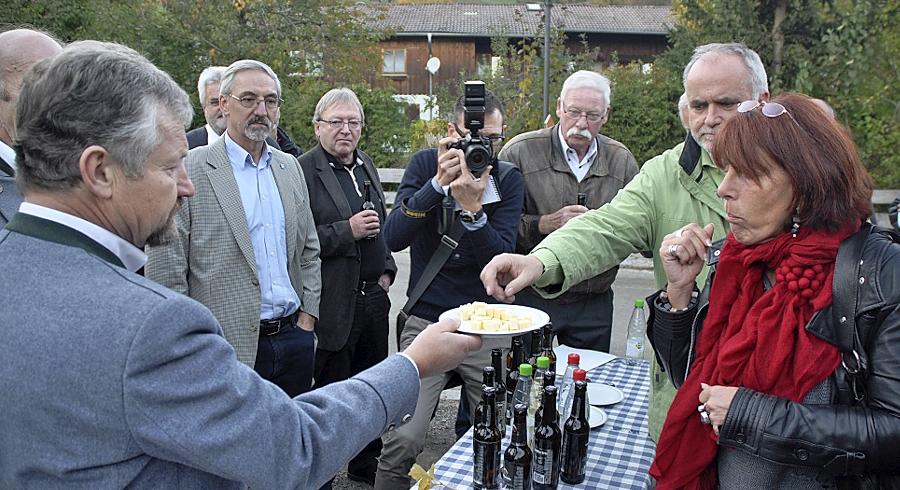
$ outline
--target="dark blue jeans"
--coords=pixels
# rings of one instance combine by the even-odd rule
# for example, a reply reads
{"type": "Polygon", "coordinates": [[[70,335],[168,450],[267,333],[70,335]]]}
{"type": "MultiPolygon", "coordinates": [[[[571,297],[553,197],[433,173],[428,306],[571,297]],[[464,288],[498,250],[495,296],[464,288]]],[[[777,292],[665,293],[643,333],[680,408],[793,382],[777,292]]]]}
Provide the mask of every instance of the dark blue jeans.
{"type": "Polygon", "coordinates": [[[294,397],[310,390],[315,362],[315,345],[313,332],[296,327],[284,330],[274,335],[261,335],[258,342],[258,350],[254,370],[263,378],[272,382],[284,390],[289,396],[294,397]]]}

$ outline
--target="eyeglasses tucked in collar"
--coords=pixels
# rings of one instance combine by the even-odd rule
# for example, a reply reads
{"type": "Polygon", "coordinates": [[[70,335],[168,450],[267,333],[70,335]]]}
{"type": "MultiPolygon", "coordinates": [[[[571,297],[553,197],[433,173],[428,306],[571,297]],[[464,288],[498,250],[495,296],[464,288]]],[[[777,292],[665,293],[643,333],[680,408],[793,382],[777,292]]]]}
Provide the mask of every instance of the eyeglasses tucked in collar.
{"type": "Polygon", "coordinates": [[[777,102],[771,102],[752,100],[747,100],[738,105],[737,110],[740,113],[747,113],[759,108],[761,113],[768,118],[776,118],[782,115],[787,114],[796,125],[802,129],[802,127],[784,106],[777,102]]]}
{"type": "Polygon", "coordinates": [[[345,124],[347,125],[350,130],[355,131],[361,129],[364,125],[363,121],[357,120],[344,120],[338,119],[330,120],[320,119],[316,119],[317,122],[323,123],[328,125],[331,129],[338,130],[342,129],[345,124]]]}
{"type": "Polygon", "coordinates": [[[579,120],[583,115],[588,122],[595,123],[601,121],[605,115],[604,113],[596,112],[592,112],[582,111],[577,109],[571,108],[567,109],[563,103],[563,110],[566,116],[571,119],[575,121],[579,120]]]}
{"type": "Polygon", "coordinates": [[[226,94],[230,97],[238,101],[240,105],[246,108],[257,108],[260,102],[264,102],[266,109],[270,111],[275,110],[283,104],[284,100],[280,98],[271,96],[267,97],[259,97],[251,95],[247,95],[240,97],[235,96],[232,94],[226,94]]]}

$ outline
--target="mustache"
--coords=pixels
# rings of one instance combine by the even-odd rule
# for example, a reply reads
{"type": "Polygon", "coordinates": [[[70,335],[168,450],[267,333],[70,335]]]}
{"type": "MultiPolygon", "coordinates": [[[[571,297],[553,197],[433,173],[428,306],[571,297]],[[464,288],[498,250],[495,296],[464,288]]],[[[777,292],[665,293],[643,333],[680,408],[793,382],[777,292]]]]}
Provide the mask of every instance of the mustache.
{"type": "Polygon", "coordinates": [[[580,129],[574,126],[566,132],[566,137],[573,136],[580,136],[587,139],[592,139],[593,137],[590,132],[586,129],[580,129]]]}
{"type": "Polygon", "coordinates": [[[254,116],[247,122],[247,126],[255,124],[264,124],[267,128],[272,129],[273,124],[267,117],[263,116],[254,116]]]}

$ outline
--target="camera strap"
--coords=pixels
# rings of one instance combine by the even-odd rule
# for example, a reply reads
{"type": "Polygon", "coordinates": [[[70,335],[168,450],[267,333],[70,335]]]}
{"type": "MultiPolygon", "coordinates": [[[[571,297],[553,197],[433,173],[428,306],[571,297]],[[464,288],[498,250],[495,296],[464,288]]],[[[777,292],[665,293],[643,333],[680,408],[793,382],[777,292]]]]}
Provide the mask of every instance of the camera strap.
{"type": "MultiPolygon", "coordinates": [[[[433,254],[421,276],[409,295],[408,300],[401,310],[408,316],[411,310],[434,279],[454,250],[457,248],[459,240],[466,230],[458,218],[452,220],[448,230],[441,237],[438,248],[433,254]]],[[[453,209],[451,206],[450,211],[453,217],[453,209]]]]}

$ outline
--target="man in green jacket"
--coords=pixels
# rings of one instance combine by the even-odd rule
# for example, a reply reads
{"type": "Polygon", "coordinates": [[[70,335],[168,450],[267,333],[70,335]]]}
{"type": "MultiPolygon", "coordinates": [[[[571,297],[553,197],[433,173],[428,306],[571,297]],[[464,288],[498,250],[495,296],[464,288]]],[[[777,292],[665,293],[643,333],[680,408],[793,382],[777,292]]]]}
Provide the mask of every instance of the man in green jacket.
{"type": "MultiPolygon", "coordinates": [[[[664,287],[665,277],[658,251],[664,236],[690,223],[715,224],[714,240],[724,237],[727,231],[727,214],[715,191],[725,174],[713,164],[709,151],[721,125],[736,114],[737,105],[746,100],[767,100],[769,95],[766,73],[759,56],[743,44],[716,44],[698,46],[684,71],[683,81],[688,103],[687,117],[690,133],[684,142],[646,162],[639,173],[610,203],[570,221],[545,239],[527,256],[504,254],[494,258],[484,269],[481,276],[488,294],[502,301],[512,302],[515,294],[530,285],[545,298],[553,298],[586,279],[616,266],[630,254],[645,250],[655,250],[654,273],[658,287],[664,287]]],[[[654,360],[651,365],[651,395],[649,415],[649,431],[652,438],[657,439],[675,390],[654,360]]],[[[697,278],[699,285],[703,285],[707,273],[705,269],[697,278]]]]}

